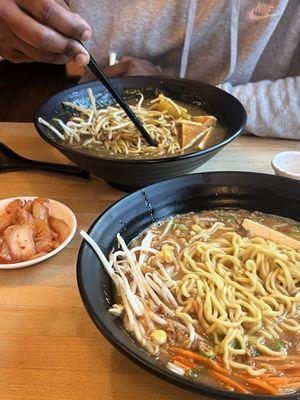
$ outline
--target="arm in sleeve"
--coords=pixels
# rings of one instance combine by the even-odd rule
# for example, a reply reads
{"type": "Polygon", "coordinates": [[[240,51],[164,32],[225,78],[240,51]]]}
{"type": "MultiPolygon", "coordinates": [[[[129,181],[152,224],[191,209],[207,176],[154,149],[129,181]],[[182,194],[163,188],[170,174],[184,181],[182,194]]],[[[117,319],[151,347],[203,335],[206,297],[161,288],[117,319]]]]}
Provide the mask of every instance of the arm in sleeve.
{"type": "Polygon", "coordinates": [[[233,86],[229,83],[221,84],[217,86],[230,93],[238,99],[244,106],[248,115],[248,119],[246,128],[248,132],[258,136],[283,138],[300,140],[300,76],[296,77],[289,77],[273,81],[266,80],[243,85],[233,86]]]}

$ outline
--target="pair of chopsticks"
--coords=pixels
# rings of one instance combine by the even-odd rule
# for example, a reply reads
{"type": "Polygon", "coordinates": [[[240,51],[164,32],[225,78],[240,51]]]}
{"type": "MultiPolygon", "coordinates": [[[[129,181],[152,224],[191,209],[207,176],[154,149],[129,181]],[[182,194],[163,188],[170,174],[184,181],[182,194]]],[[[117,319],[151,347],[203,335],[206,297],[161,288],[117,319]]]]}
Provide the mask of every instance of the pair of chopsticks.
{"type": "Polygon", "coordinates": [[[132,110],[128,104],[113,85],[111,84],[109,80],[105,75],[102,70],[93,57],[89,52],[90,57],[90,61],[87,67],[90,69],[90,70],[96,77],[106,88],[114,98],[130,119],[136,127],[140,132],[144,138],[149,144],[151,146],[158,146],[146,130],[140,120],[132,110]]]}

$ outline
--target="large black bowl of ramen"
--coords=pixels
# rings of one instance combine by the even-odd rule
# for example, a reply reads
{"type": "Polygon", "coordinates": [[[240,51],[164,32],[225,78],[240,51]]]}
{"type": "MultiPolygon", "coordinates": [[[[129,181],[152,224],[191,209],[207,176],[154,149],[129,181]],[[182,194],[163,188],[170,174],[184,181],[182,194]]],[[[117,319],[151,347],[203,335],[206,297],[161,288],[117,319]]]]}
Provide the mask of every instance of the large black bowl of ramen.
{"type": "MultiPolygon", "coordinates": [[[[213,173],[193,174],[174,178],[157,183],[135,192],[123,198],[99,216],[90,228],[88,233],[100,247],[103,253],[107,258],[113,249],[117,251],[116,240],[117,233],[121,234],[126,243],[130,243],[135,238],[152,225],[169,217],[193,212],[197,213],[203,210],[229,209],[240,209],[276,215],[297,221],[299,234],[300,210],[299,206],[300,192],[300,186],[297,181],[286,178],[262,174],[239,172],[211,172],[213,173]]],[[[166,368],[164,364],[141,348],[126,331],[121,318],[116,316],[108,311],[117,300],[113,285],[103,265],[87,242],[83,242],[80,249],[77,262],[77,277],[80,293],[86,309],[96,326],[105,337],[109,341],[122,353],[142,367],[161,378],[186,389],[218,399],[222,398],[231,399],[274,399],[273,395],[259,394],[236,393],[228,391],[225,387],[212,383],[205,374],[199,382],[176,374],[166,368]]],[[[297,393],[275,396],[279,399],[297,399],[297,393]]]]}
{"type": "MultiPolygon", "coordinates": [[[[162,93],[176,102],[180,102],[189,109],[193,108],[194,114],[198,112],[214,116],[218,122],[218,127],[206,136],[201,147],[192,152],[167,157],[139,158],[134,159],[122,156],[107,155],[107,153],[96,151],[89,144],[85,149],[75,139],[72,144],[65,140],[61,140],[53,131],[39,122],[39,117],[53,124],[53,118],[60,118],[65,124],[77,111],[64,105],[64,102],[74,103],[83,108],[91,108],[87,95],[87,89],[91,88],[94,94],[97,107],[104,108],[115,103],[100,82],[91,82],[75,86],[56,94],[47,100],[37,111],[35,117],[35,127],[42,138],[55,147],[69,159],[80,167],[120,188],[132,190],[158,181],[190,172],[208,160],[226,145],[242,133],[246,123],[246,113],[244,108],[238,100],[226,92],[216,87],[201,82],[163,77],[126,77],[113,80],[113,83],[128,101],[138,101],[141,92],[147,101],[156,97],[158,93],[162,93]]],[[[61,131],[61,127],[54,122],[57,129],[61,131]]]]}

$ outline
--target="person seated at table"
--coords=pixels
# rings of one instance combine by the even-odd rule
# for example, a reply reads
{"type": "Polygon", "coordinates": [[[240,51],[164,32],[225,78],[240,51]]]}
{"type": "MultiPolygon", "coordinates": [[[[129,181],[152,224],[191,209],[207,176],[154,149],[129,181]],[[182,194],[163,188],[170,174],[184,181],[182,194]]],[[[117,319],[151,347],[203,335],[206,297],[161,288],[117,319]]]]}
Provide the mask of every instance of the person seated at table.
{"type": "Polygon", "coordinates": [[[76,40],[87,41],[86,45],[102,66],[107,66],[109,53],[114,50],[119,57],[119,64],[105,68],[106,74],[111,77],[130,75],[144,75],[159,74],[199,80],[216,85],[231,93],[243,103],[248,113],[247,130],[256,135],[300,139],[300,0],[155,0],[151,1],[133,0],[70,0],[69,4],[73,12],[60,0],[0,0],[0,56],[14,62],[39,61],[65,64],[71,60],[80,65],[86,65],[89,59],[86,51],[76,40]]]}

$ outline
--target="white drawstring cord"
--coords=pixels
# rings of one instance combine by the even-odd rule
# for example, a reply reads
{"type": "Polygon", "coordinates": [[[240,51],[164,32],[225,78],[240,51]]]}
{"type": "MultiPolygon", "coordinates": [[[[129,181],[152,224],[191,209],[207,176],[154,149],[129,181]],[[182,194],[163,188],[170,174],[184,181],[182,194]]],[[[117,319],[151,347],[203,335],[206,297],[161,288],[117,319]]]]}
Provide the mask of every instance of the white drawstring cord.
{"type": "Polygon", "coordinates": [[[117,62],[118,64],[117,56],[115,52],[110,52],[109,57],[109,66],[112,66],[116,64],[117,62]]]}
{"type": "Polygon", "coordinates": [[[179,76],[181,78],[185,78],[188,62],[191,43],[196,13],[198,0],[190,0],[189,3],[188,13],[187,18],[186,29],[183,47],[182,51],[180,67],[179,76]]]}

